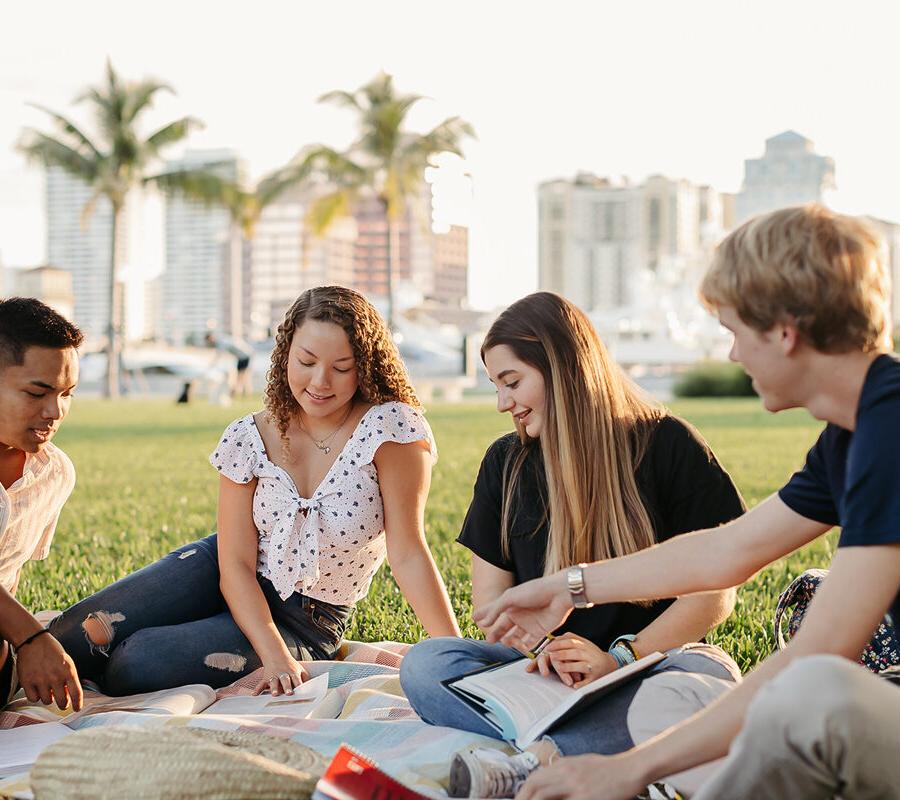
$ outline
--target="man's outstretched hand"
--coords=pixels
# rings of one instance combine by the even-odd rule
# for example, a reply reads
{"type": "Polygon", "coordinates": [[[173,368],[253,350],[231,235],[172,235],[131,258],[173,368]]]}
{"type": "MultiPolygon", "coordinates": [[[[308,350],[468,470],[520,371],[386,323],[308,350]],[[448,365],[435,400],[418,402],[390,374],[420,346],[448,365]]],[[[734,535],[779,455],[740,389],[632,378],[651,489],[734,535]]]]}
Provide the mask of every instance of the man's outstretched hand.
{"type": "Polygon", "coordinates": [[[572,603],[564,570],[550,575],[524,583],[506,590],[494,601],[475,611],[474,620],[484,633],[488,642],[499,642],[525,652],[531,649],[547,634],[557,629],[571,613],[572,603]]]}

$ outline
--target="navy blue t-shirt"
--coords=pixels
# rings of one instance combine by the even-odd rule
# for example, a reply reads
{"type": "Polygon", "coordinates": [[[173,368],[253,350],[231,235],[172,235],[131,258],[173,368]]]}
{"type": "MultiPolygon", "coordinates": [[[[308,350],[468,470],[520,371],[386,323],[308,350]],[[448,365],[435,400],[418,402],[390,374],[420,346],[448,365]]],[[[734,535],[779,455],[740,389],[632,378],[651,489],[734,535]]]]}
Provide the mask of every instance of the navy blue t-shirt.
{"type": "MultiPolygon", "coordinates": [[[[872,362],[864,382],[857,411],[855,431],[849,431],[833,424],[828,424],[808,454],[805,465],[779,492],[779,497],[791,509],[802,516],[821,523],[842,526],[839,547],[882,545],[900,543],[900,359],[892,355],[881,355],[872,362]]],[[[900,624],[900,590],[889,610],[895,622],[900,624]]]]}

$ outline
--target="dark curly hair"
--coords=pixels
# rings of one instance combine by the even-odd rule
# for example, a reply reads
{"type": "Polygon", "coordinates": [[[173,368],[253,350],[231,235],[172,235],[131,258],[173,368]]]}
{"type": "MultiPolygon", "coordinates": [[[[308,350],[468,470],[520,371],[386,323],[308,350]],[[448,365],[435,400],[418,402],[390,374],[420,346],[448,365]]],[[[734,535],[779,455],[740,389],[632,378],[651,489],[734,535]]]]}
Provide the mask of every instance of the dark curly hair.
{"type": "Polygon", "coordinates": [[[383,319],[375,308],[363,295],[349,288],[338,286],[324,286],[310,289],[302,293],[287,312],[277,332],[265,393],[265,408],[285,441],[290,419],[299,411],[299,405],[292,393],[287,378],[288,356],[294,333],[307,320],[331,322],[341,327],[347,334],[355,359],[359,385],[354,398],[374,405],[396,400],[416,407],[420,405],[398,350],[383,319]]]}

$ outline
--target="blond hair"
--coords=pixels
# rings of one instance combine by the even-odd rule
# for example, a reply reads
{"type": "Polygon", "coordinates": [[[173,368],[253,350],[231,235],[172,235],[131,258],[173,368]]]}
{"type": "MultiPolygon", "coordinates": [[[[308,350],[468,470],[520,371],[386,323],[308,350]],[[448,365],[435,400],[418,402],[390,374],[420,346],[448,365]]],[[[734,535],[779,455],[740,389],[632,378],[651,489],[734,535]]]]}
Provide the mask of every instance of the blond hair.
{"type": "Polygon", "coordinates": [[[618,557],[649,547],[656,541],[651,519],[640,497],[635,474],[663,410],[643,397],[639,389],[619,371],[585,314],[563,297],[548,292],[539,292],[523,298],[504,311],[492,325],[482,345],[482,354],[498,345],[507,345],[518,359],[541,371],[545,384],[544,423],[538,440],[531,440],[519,425],[520,447],[512,448],[504,466],[504,489],[501,514],[501,549],[508,557],[510,529],[522,467],[533,446],[541,449],[548,492],[549,533],[545,558],[545,575],[574,564],[618,557]]]}
{"type": "Polygon", "coordinates": [[[346,332],[353,352],[358,380],[356,398],[372,404],[399,401],[418,408],[419,402],[393,339],[382,317],[367,299],[354,290],[339,286],[324,286],[310,289],[302,293],[286,313],[284,320],[278,328],[265,390],[265,407],[284,441],[292,417],[299,412],[299,405],[290,388],[287,375],[289,351],[295,332],[307,319],[334,323],[346,332]]]}
{"type": "Polygon", "coordinates": [[[709,307],[732,306],[742,321],[759,332],[766,332],[779,322],[792,321],[805,341],[820,352],[839,353],[853,350],[872,351],[882,348],[889,328],[888,300],[891,288],[882,255],[882,242],[878,234],[860,219],[838,214],[818,204],[779,210],[747,221],[721,242],[700,287],[700,298],[709,307]]]}

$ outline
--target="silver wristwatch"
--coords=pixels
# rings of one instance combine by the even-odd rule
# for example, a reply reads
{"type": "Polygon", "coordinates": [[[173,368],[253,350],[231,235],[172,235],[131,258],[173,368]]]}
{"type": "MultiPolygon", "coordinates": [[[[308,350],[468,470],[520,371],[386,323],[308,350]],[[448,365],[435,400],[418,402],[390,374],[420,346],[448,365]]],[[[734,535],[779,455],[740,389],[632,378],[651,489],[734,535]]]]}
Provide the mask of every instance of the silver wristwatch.
{"type": "Polygon", "coordinates": [[[569,567],[566,572],[567,583],[574,608],[591,608],[594,604],[588,601],[585,593],[584,576],[583,571],[587,564],[582,563],[575,566],[569,567]]]}

